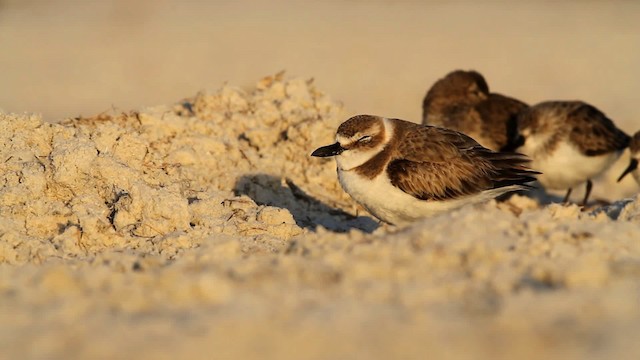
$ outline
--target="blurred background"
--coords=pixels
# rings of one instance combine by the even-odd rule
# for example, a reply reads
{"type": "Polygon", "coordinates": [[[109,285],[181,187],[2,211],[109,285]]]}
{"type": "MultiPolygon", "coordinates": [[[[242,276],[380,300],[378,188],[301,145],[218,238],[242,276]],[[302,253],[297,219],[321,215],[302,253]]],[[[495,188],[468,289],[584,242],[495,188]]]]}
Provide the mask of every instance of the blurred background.
{"type": "Polygon", "coordinates": [[[41,112],[48,122],[79,115],[92,115],[109,109],[126,110],[151,105],[172,103],[203,89],[216,89],[226,82],[233,86],[250,87],[263,76],[286,70],[289,76],[313,77],[320,88],[342,102],[350,113],[369,113],[420,121],[422,96],[434,81],[454,69],[476,69],[486,75],[491,89],[533,103],[547,99],[583,99],[599,107],[630,133],[640,127],[636,107],[640,105],[640,2],[592,1],[567,2],[507,1],[484,2],[404,1],[291,1],[51,0],[0,0],[0,108],[7,112],[41,112]]]}

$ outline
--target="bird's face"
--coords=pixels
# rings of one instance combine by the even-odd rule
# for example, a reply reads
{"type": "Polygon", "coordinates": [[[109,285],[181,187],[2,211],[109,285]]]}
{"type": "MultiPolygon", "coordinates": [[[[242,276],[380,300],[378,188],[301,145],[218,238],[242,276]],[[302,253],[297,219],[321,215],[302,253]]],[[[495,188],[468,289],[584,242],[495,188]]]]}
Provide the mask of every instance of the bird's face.
{"type": "Polygon", "coordinates": [[[363,164],[383,150],[386,143],[384,123],[382,117],[367,115],[360,115],[351,118],[341,124],[336,133],[336,143],[321,147],[315,150],[311,155],[318,157],[324,157],[335,156],[339,169],[347,171],[357,167],[363,164]]]}
{"type": "Polygon", "coordinates": [[[637,157],[632,157],[630,160],[628,167],[627,167],[617,180],[617,182],[619,182],[627,175],[631,173],[635,173],[638,169],[638,167],[639,161],[637,157]]]}
{"type": "Polygon", "coordinates": [[[630,155],[631,155],[628,167],[624,171],[620,176],[617,181],[619,182],[627,175],[631,173],[634,177],[640,184],[640,171],[638,167],[640,160],[640,130],[632,137],[629,147],[630,155]]]}

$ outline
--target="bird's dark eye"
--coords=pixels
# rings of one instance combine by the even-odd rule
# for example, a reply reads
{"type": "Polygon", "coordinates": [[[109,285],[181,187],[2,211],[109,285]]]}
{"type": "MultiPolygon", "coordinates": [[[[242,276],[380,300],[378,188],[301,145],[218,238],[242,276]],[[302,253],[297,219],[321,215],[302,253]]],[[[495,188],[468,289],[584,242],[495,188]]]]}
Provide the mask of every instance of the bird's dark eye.
{"type": "Polygon", "coordinates": [[[359,141],[356,142],[361,143],[366,143],[370,141],[371,141],[372,137],[370,136],[364,136],[357,140],[359,141]]]}

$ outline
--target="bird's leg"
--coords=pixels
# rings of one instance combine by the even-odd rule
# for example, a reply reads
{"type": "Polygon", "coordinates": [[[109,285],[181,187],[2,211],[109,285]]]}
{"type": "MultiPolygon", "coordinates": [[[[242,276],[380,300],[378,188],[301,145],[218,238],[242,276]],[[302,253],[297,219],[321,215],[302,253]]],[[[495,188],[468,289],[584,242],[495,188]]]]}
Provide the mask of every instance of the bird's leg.
{"type": "Polygon", "coordinates": [[[591,190],[593,185],[591,180],[589,178],[586,183],[586,189],[585,196],[583,201],[582,206],[586,206],[591,190]]]}
{"type": "Polygon", "coordinates": [[[572,188],[569,188],[564,198],[562,203],[565,205],[568,204],[569,200],[572,190],[572,188]]]}

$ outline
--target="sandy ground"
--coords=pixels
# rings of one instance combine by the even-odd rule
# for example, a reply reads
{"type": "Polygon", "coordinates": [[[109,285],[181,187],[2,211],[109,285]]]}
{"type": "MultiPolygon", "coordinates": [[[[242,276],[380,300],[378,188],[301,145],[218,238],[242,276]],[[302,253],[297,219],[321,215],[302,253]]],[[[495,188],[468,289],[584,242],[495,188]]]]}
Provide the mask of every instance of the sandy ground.
{"type": "Polygon", "coordinates": [[[339,190],[333,162],[309,157],[310,144],[328,144],[345,111],[308,80],[276,77],[263,78],[250,92],[231,87],[196,95],[177,104],[123,113],[67,120],[61,124],[46,123],[38,116],[1,114],[1,140],[0,243],[0,340],[5,358],[189,358],[424,358],[424,354],[445,358],[628,358],[638,351],[640,276],[640,201],[636,198],[581,212],[577,206],[541,205],[534,199],[517,195],[502,205],[494,202],[429,219],[401,229],[378,224],[339,190]]]}
{"type": "Polygon", "coordinates": [[[521,2],[359,1],[264,1],[90,0],[1,0],[0,9],[0,108],[14,112],[39,112],[50,122],[64,117],[95,114],[115,107],[122,110],[169,103],[205,88],[218,88],[223,82],[249,88],[260,77],[286,69],[291,76],[315,77],[321,87],[347,106],[350,113],[370,113],[419,121],[421,100],[430,84],[454,68],[475,68],[486,75],[492,88],[531,103],[549,99],[582,99],[595,104],[630,131],[638,128],[636,107],[640,100],[637,65],[640,61],[640,3],[631,1],[521,2]]]}
{"type": "Polygon", "coordinates": [[[632,3],[567,3],[469,4],[364,2],[291,4],[215,3],[136,2],[136,7],[123,6],[124,2],[4,1],[0,5],[0,130],[0,358],[256,358],[265,359],[394,358],[589,359],[633,359],[640,350],[640,241],[640,201],[632,178],[619,185],[612,181],[626,164],[623,159],[594,186],[596,197],[614,203],[585,210],[546,203],[554,198],[540,192],[468,208],[398,229],[377,223],[338,187],[334,161],[308,157],[313,148],[330,143],[337,125],[355,112],[418,119],[421,97],[431,82],[456,66],[483,70],[494,89],[533,102],[549,98],[579,98],[595,103],[629,132],[639,128],[634,108],[638,102],[637,65],[640,59],[639,5],[632,3]],[[288,74],[255,80],[284,68],[288,74]]]}

